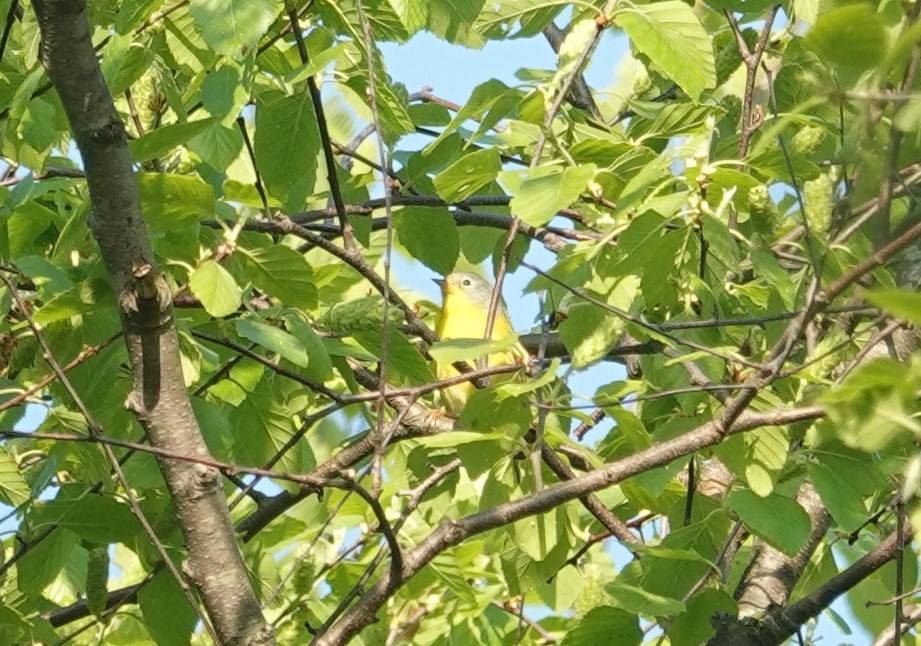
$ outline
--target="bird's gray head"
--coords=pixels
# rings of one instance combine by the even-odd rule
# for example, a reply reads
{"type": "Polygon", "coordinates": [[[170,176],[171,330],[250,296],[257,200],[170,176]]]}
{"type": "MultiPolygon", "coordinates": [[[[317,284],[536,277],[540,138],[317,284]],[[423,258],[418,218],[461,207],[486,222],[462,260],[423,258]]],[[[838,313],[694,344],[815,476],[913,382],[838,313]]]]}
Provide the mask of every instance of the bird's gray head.
{"type": "Polygon", "coordinates": [[[489,303],[493,288],[489,281],[479,275],[468,272],[454,272],[441,279],[433,280],[441,289],[443,298],[446,299],[450,296],[462,296],[472,303],[489,303]]]}

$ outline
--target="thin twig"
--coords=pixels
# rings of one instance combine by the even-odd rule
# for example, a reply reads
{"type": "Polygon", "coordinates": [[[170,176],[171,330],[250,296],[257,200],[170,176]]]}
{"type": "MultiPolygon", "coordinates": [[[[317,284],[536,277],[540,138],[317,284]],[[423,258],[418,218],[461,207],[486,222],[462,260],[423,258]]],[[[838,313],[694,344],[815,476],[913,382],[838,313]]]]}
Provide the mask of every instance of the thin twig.
{"type": "MultiPolygon", "coordinates": [[[[160,557],[182,591],[184,596],[214,642],[219,644],[217,633],[207,617],[201,610],[185,579],[175,565],[140,506],[111,446],[102,442],[102,447],[131,508],[160,557]]],[[[0,272],[0,278],[6,286],[43,351],[43,359],[49,365],[85,420],[91,437],[97,437],[103,434],[101,427],[87,407],[56,359],[41,330],[32,317],[27,305],[5,272],[0,272]]]]}
{"type": "Polygon", "coordinates": [[[0,60],[2,60],[13,24],[14,23],[18,7],[18,0],[12,0],[6,18],[6,20],[2,34],[0,37],[0,60]]]}
{"type": "MultiPolygon", "coordinates": [[[[24,402],[53,382],[58,379],[58,375],[54,372],[52,372],[21,393],[0,404],[0,412],[7,410],[24,402]]],[[[114,341],[122,337],[124,332],[120,331],[95,346],[84,348],[69,362],[60,368],[65,373],[69,372],[81,364],[88,359],[97,355],[114,341]]]]}
{"type": "MultiPolygon", "coordinates": [[[[314,109],[327,171],[327,178],[329,183],[331,196],[343,235],[346,250],[356,250],[356,245],[353,229],[348,221],[338,177],[337,168],[332,146],[320,90],[313,75],[307,77],[307,83],[310,96],[314,109]]],[[[302,65],[306,67],[310,61],[301,30],[298,25],[299,17],[291,0],[286,0],[286,7],[297,49],[302,65]]]]}
{"type": "Polygon", "coordinates": [[[250,160],[252,165],[255,179],[254,184],[263,206],[263,210],[264,214],[267,219],[271,219],[271,212],[259,169],[257,165],[254,149],[246,126],[246,122],[243,116],[239,116],[236,120],[236,122],[240,131],[250,160]]]}
{"type": "MultiPolygon", "coordinates": [[[[385,244],[382,261],[383,267],[383,289],[382,330],[380,356],[378,371],[380,375],[380,395],[376,427],[377,444],[372,467],[372,490],[376,497],[380,495],[382,487],[383,456],[391,433],[384,433],[384,425],[390,338],[389,301],[391,286],[391,261],[393,242],[393,225],[391,192],[387,184],[388,174],[383,171],[381,179],[384,190],[384,205],[386,229],[385,244]]],[[[382,124],[378,102],[378,91],[374,60],[376,49],[375,41],[361,0],[356,0],[356,8],[363,35],[368,64],[368,97],[382,168],[390,169],[389,155],[382,135],[382,124]]],[[[393,539],[396,552],[393,557],[392,566],[397,562],[400,550],[393,539]]],[[[347,240],[345,229],[342,236],[347,240]]],[[[396,420],[392,428],[399,424],[396,420]]]]}
{"type": "Polygon", "coordinates": [[[588,420],[584,421],[573,431],[573,435],[577,440],[582,441],[585,435],[601,421],[606,415],[605,411],[601,408],[596,408],[589,416],[588,420]]]}
{"type": "Polygon", "coordinates": [[[771,29],[780,5],[772,6],[765,18],[761,33],[753,51],[749,50],[735,18],[731,11],[726,9],[724,13],[734,36],[741,56],[746,69],[746,83],[743,98],[740,139],[738,154],[739,159],[744,158],[747,152],[750,139],[760,125],[760,119],[753,118],[753,103],[757,73],[765,49],[770,39],[771,29]]]}

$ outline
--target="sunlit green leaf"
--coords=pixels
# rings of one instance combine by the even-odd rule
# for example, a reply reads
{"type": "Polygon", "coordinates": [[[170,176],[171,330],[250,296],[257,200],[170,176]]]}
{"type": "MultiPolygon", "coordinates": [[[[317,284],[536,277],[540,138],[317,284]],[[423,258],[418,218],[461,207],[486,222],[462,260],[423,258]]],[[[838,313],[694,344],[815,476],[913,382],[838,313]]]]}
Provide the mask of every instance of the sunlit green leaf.
{"type": "Polygon", "coordinates": [[[637,616],[624,610],[607,606],[601,606],[592,610],[575,625],[566,635],[562,642],[562,646],[602,646],[614,643],[626,646],[638,646],[642,640],[642,634],[637,616]]]}
{"type": "Polygon", "coordinates": [[[129,143],[132,159],[136,162],[142,162],[166,155],[178,146],[185,144],[195,137],[209,128],[217,120],[211,119],[200,119],[200,120],[164,126],[151,132],[140,138],[129,143]]]}
{"type": "Polygon", "coordinates": [[[240,249],[247,259],[247,264],[251,271],[250,275],[254,283],[259,289],[276,298],[284,305],[297,308],[310,309],[316,307],[318,294],[312,269],[301,253],[279,244],[251,249],[240,249]]]}
{"type": "Polygon", "coordinates": [[[189,11],[204,40],[218,52],[233,58],[243,58],[262,36],[281,10],[280,2],[273,0],[192,0],[189,11]]]}
{"type": "Polygon", "coordinates": [[[458,228],[452,216],[444,209],[409,207],[401,210],[394,218],[394,225],[401,244],[417,259],[435,271],[446,275],[452,271],[458,258],[459,248],[459,239],[458,228]]]}
{"type": "Polygon", "coordinates": [[[14,459],[5,448],[0,447],[0,497],[5,503],[13,506],[17,506],[29,499],[30,493],[30,488],[28,484],[22,476],[14,459]]]}
{"type": "Polygon", "coordinates": [[[452,202],[460,201],[471,195],[495,178],[502,168],[498,150],[490,148],[471,153],[463,157],[436,176],[434,182],[435,187],[441,197],[447,201],[452,202]]]}
{"type": "Polygon", "coordinates": [[[278,354],[283,358],[301,367],[305,367],[310,363],[305,347],[295,336],[285,331],[273,326],[249,319],[241,319],[235,322],[236,330],[240,335],[269,350],[278,354]]]}
{"type": "Polygon", "coordinates": [[[711,43],[692,8],[679,0],[667,0],[645,5],[635,5],[618,13],[614,21],[624,29],[637,49],[647,56],[693,98],[698,98],[703,90],[715,86],[715,66],[711,43]]]}
{"type": "Polygon", "coordinates": [[[529,224],[539,226],[546,224],[558,211],[567,207],[577,200],[595,174],[595,165],[589,164],[578,167],[565,169],[561,167],[540,167],[526,171],[507,171],[500,174],[500,179],[513,196],[510,206],[513,214],[529,224]]]}
{"type": "Polygon", "coordinates": [[[821,58],[851,78],[881,62],[886,52],[885,23],[880,15],[868,5],[858,3],[841,7],[820,15],[814,26],[810,29],[806,37],[806,42],[821,58]]]}
{"type": "Polygon", "coordinates": [[[210,315],[217,317],[224,317],[236,311],[242,303],[242,291],[230,273],[216,262],[212,260],[206,260],[189,276],[189,286],[194,295],[199,298],[210,315]]]}

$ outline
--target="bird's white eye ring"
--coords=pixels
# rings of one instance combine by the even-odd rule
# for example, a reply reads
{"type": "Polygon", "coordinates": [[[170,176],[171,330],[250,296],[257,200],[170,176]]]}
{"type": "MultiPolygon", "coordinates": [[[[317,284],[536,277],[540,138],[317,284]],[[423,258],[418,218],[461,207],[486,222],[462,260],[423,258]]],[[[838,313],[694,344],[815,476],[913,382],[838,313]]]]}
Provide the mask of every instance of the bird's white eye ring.
{"type": "Polygon", "coordinates": [[[463,278],[462,284],[465,286],[470,286],[472,283],[470,279],[469,278],[465,278],[464,280],[463,278]]]}

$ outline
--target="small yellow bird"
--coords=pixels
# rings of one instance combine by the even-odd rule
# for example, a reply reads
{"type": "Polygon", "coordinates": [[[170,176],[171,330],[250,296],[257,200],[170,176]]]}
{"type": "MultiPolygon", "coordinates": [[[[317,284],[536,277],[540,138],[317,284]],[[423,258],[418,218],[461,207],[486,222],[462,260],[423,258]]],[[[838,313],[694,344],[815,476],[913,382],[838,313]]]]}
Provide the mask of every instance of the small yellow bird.
{"type": "MultiPolygon", "coordinates": [[[[490,301],[493,287],[486,279],[470,272],[454,272],[441,279],[433,280],[441,289],[443,302],[442,309],[436,325],[436,331],[441,339],[483,339],[486,331],[490,301]]],[[[447,413],[458,417],[475,388],[469,381],[442,389],[443,402],[447,413]]],[[[492,366],[516,364],[526,365],[529,355],[518,342],[506,351],[488,355],[488,365],[492,366]]],[[[505,303],[501,301],[496,313],[491,336],[491,340],[502,340],[514,334],[505,303]]],[[[440,380],[460,374],[451,364],[436,364],[436,376],[440,380]]]]}

